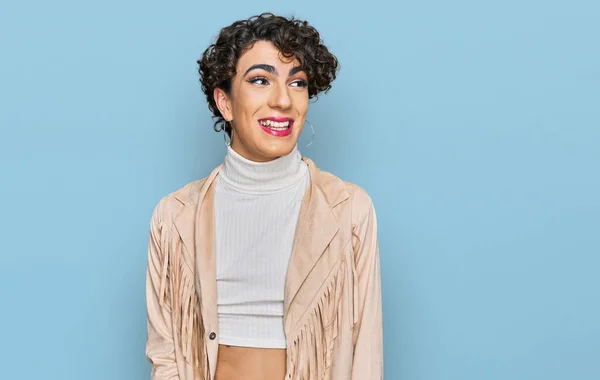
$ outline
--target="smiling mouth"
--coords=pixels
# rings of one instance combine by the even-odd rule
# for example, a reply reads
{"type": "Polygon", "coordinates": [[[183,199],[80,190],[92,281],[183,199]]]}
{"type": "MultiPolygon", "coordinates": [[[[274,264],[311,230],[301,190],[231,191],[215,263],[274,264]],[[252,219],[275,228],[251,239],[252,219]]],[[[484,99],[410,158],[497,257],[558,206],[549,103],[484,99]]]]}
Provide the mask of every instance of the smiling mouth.
{"type": "Polygon", "coordinates": [[[259,120],[259,122],[263,127],[276,131],[284,131],[289,129],[291,124],[290,120],[278,122],[271,120],[266,119],[268,120],[259,120]]]}

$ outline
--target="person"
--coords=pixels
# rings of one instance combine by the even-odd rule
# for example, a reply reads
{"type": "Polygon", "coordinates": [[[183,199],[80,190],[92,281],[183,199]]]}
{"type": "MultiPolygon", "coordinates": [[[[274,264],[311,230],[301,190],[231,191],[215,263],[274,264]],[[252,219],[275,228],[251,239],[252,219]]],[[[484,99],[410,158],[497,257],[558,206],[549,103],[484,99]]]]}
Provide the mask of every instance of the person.
{"type": "Polygon", "coordinates": [[[368,380],[383,379],[382,301],[376,215],[371,197],[362,188],[319,169],[312,160],[301,155],[298,146],[298,138],[305,124],[310,99],[330,89],[338,71],[338,60],[323,43],[317,30],[306,21],[264,13],[222,28],[215,43],[209,46],[198,61],[201,84],[214,118],[214,130],[224,133],[227,145],[224,161],[204,178],[193,182],[163,197],[155,207],[150,224],[147,275],[147,303],[148,335],[145,354],[152,365],[152,379],[213,380],[273,380],[292,379],[368,380]]]}

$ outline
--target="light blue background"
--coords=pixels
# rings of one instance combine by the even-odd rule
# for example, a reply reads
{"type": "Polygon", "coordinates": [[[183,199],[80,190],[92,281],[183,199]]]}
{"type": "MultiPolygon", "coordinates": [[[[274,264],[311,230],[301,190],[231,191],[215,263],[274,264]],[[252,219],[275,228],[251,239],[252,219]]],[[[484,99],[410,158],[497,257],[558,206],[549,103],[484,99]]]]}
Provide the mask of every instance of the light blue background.
{"type": "MultiPolygon", "coordinates": [[[[310,106],[309,119],[317,129],[314,145],[301,151],[323,168],[362,186],[371,194],[378,212],[384,295],[385,367],[386,379],[429,380],[596,380],[600,378],[600,9],[598,1],[499,1],[343,2],[307,1],[284,4],[278,1],[15,1],[0,4],[0,329],[0,379],[149,379],[149,367],[143,354],[146,334],[144,288],[148,223],[152,209],[161,196],[207,174],[222,159],[225,149],[221,135],[213,132],[210,116],[197,79],[196,60],[223,25],[268,10],[309,19],[341,62],[341,71],[332,91],[310,106]]],[[[303,133],[300,145],[307,145],[311,133],[303,133]]]]}

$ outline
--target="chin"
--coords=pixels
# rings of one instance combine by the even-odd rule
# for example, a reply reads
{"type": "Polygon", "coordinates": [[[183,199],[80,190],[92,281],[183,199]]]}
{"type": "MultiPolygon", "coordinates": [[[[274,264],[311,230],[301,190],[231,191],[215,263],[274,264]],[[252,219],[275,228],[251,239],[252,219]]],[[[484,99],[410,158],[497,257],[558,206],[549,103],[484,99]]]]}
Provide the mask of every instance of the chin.
{"type": "Polygon", "coordinates": [[[290,140],[290,141],[267,144],[263,145],[264,148],[260,149],[260,155],[264,157],[269,160],[272,160],[282,156],[288,155],[294,148],[298,140],[290,140]]]}
{"type": "Polygon", "coordinates": [[[298,137],[295,133],[286,137],[279,137],[259,135],[251,136],[246,140],[238,139],[234,138],[232,147],[235,151],[251,161],[262,162],[270,161],[286,155],[292,152],[298,141],[298,137]]]}

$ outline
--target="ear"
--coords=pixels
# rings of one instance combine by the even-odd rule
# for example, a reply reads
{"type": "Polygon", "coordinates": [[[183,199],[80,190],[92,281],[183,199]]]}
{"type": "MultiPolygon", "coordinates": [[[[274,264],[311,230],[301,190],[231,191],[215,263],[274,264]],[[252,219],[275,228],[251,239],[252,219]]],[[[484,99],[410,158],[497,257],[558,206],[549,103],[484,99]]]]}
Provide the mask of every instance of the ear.
{"type": "Polygon", "coordinates": [[[215,88],[213,94],[216,105],[224,119],[224,120],[229,122],[233,120],[233,116],[231,104],[229,97],[224,90],[219,88],[215,88]]]}

